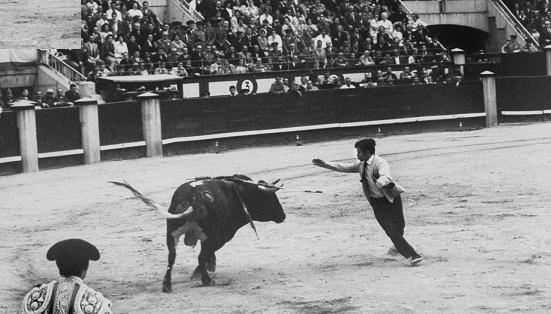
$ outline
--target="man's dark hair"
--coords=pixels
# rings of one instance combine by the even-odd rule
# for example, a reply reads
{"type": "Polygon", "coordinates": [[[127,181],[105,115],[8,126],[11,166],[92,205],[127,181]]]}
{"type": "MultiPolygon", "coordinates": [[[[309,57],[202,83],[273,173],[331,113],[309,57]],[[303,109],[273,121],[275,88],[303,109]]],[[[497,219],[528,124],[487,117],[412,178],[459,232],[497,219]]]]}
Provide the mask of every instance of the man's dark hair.
{"type": "Polygon", "coordinates": [[[63,260],[59,259],[55,261],[58,267],[60,275],[65,277],[74,276],[80,276],[83,270],[88,269],[89,265],[89,260],[86,258],[77,258],[70,260],[63,260]]]}
{"type": "Polygon", "coordinates": [[[375,154],[375,149],[376,143],[374,139],[370,138],[365,138],[367,139],[362,139],[357,141],[355,144],[355,148],[359,148],[362,151],[367,151],[371,154],[375,154]]]}

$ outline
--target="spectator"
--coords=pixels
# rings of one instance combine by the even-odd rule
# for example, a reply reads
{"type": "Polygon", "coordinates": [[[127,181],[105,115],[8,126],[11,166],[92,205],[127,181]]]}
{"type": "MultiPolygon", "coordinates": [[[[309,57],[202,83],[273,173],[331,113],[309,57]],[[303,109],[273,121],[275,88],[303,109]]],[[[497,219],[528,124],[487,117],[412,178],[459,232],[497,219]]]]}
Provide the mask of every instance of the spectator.
{"type": "Polygon", "coordinates": [[[65,98],[68,102],[75,103],[73,102],[81,98],[79,93],[78,93],[76,84],[72,83],[70,84],[70,88],[69,90],[65,92],[65,98]]]}
{"type": "Polygon", "coordinates": [[[356,86],[352,84],[352,82],[350,78],[348,76],[345,80],[345,84],[340,87],[340,89],[352,89],[356,88],[356,86]]]}
{"type": "Polygon", "coordinates": [[[370,54],[370,52],[369,50],[365,50],[363,54],[360,58],[359,61],[359,65],[368,66],[375,65],[375,63],[373,59],[370,54]]]}
{"type": "Polygon", "coordinates": [[[318,87],[315,86],[311,80],[308,80],[306,84],[305,92],[306,91],[315,91],[319,90],[318,87]]]}
{"type": "Polygon", "coordinates": [[[229,88],[230,96],[237,96],[237,91],[235,86],[233,85],[232,84],[229,88]]]}
{"type": "Polygon", "coordinates": [[[286,85],[283,84],[283,80],[281,76],[277,76],[275,79],[275,81],[271,86],[269,92],[275,94],[280,94],[288,92],[288,88],[289,89],[286,85]]]}
{"type": "Polygon", "coordinates": [[[47,89],[46,95],[43,96],[41,100],[43,107],[52,107],[56,106],[55,103],[54,93],[53,89],[49,88],[50,89],[47,89]]]}
{"type": "Polygon", "coordinates": [[[511,36],[510,34],[510,40],[506,40],[508,41],[502,46],[501,51],[503,53],[517,53],[521,51],[521,47],[519,43],[517,41],[517,36],[516,34],[512,34],[511,36]]]}
{"type": "Polygon", "coordinates": [[[24,89],[22,92],[21,96],[18,100],[18,101],[21,100],[30,100],[28,96],[29,94],[29,93],[28,89],[24,89]]]}
{"type": "MultiPolygon", "coordinates": [[[[391,67],[387,67],[386,71],[383,75],[385,79],[386,79],[390,78],[393,83],[395,80],[396,82],[397,78],[396,74],[394,74],[391,67]]],[[[388,81],[387,82],[388,84],[388,81]]]]}
{"type": "Polygon", "coordinates": [[[35,92],[35,94],[34,99],[31,99],[37,103],[35,107],[36,108],[45,108],[49,107],[49,105],[42,102],[43,95],[41,90],[37,89],[35,92]]]}
{"type": "Polygon", "coordinates": [[[56,96],[54,98],[54,105],[57,107],[62,106],[66,106],[73,105],[73,104],[68,102],[64,95],[64,93],[62,89],[58,87],[56,96]]]}
{"type": "Polygon", "coordinates": [[[400,74],[400,80],[407,84],[411,83],[412,80],[414,76],[413,73],[410,72],[410,70],[409,66],[405,66],[403,71],[400,74]]]}

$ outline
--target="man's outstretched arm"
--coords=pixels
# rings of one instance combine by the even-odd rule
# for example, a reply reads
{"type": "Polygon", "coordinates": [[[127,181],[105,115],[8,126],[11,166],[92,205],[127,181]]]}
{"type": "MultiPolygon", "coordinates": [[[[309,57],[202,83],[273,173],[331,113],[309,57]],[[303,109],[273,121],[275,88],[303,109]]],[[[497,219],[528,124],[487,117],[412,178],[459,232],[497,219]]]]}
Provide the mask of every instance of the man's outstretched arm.
{"type": "Polygon", "coordinates": [[[360,163],[361,162],[357,161],[351,164],[344,164],[333,162],[327,162],[321,159],[317,158],[316,158],[312,160],[312,163],[317,166],[328,169],[333,171],[350,173],[354,173],[359,171],[359,167],[360,163]]]}

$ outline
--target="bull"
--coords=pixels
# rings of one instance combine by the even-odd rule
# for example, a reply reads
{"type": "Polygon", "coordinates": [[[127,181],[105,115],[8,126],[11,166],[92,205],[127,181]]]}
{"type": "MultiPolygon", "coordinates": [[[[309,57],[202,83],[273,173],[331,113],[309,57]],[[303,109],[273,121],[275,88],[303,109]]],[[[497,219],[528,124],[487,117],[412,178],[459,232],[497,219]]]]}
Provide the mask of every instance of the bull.
{"type": "Polygon", "coordinates": [[[167,227],[166,242],[168,249],[168,264],[162,285],[162,292],[172,292],[172,270],[176,257],[176,250],[180,237],[184,234],[184,244],[190,246],[195,246],[200,240],[201,248],[198,258],[198,265],[193,272],[192,279],[200,276],[203,285],[211,285],[215,283],[209,276],[208,271],[214,272],[216,267],[216,259],[215,252],[234,237],[235,233],[247,223],[257,232],[253,221],[282,223],[286,216],[276,194],[283,184],[278,184],[279,180],[269,183],[264,181],[254,182],[247,176],[239,175],[233,176],[196,178],[179,186],[173,194],[168,210],[156,202],[144,196],[127,183],[110,182],[127,188],[137,197],[150,207],[156,210],[167,219],[167,227]]]}

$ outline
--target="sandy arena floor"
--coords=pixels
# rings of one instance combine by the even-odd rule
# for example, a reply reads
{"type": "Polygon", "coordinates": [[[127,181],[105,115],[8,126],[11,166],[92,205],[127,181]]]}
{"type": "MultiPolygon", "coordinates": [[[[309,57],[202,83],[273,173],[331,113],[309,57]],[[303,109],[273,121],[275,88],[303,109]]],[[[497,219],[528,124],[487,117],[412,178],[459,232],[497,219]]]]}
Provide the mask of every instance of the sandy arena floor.
{"type": "Polygon", "coordinates": [[[58,0],[54,1],[38,0],[0,0],[0,19],[3,23],[0,29],[0,49],[23,48],[45,48],[68,49],[80,49],[81,45],[80,26],[80,1],[76,0],[58,0]]]}
{"type": "Polygon", "coordinates": [[[354,139],[296,146],[252,148],[221,153],[121,161],[0,177],[0,313],[16,313],[23,295],[32,285],[58,277],[55,264],[45,260],[46,249],[56,241],[71,237],[82,237],[97,245],[102,255],[100,262],[91,262],[86,282],[113,300],[115,313],[531,313],[551,313],[551,234],[551,122],[527,125],[512,125],[467,132],[432,133],[386,137],[378,140],[378,153],[390,160],[393,176],[408,190],[404,197],[407,239],[426,259],[420,266],[410,267],[403,258],[385,255],[391,243],[378,225],[362,193],[358,175],[336,173],[312,166],[309,161],[315,157],[331,160],[352,160],[354,139]],[[257,223],[260,241],[249,227],[242,228],[233,240],[218,252],[217,286],[204,287],[188,278],[196,265],[199,247],[192,249],[180,244],[173,275],[174,293],[161,293],[161,283],[166,265],[165,220],[149,210],[126,190],[110,185],[106,181],[126,179],[143,193],[163,203],[168,203],[174,189],[188,178],[203,175],[223,175],[243,172],[257,179],[284,179],[288,190],[278,192],[288,218],[283,224],[257,223]],[[297,192],[304,189],[324,191],[320,194],[297,192]]]}

